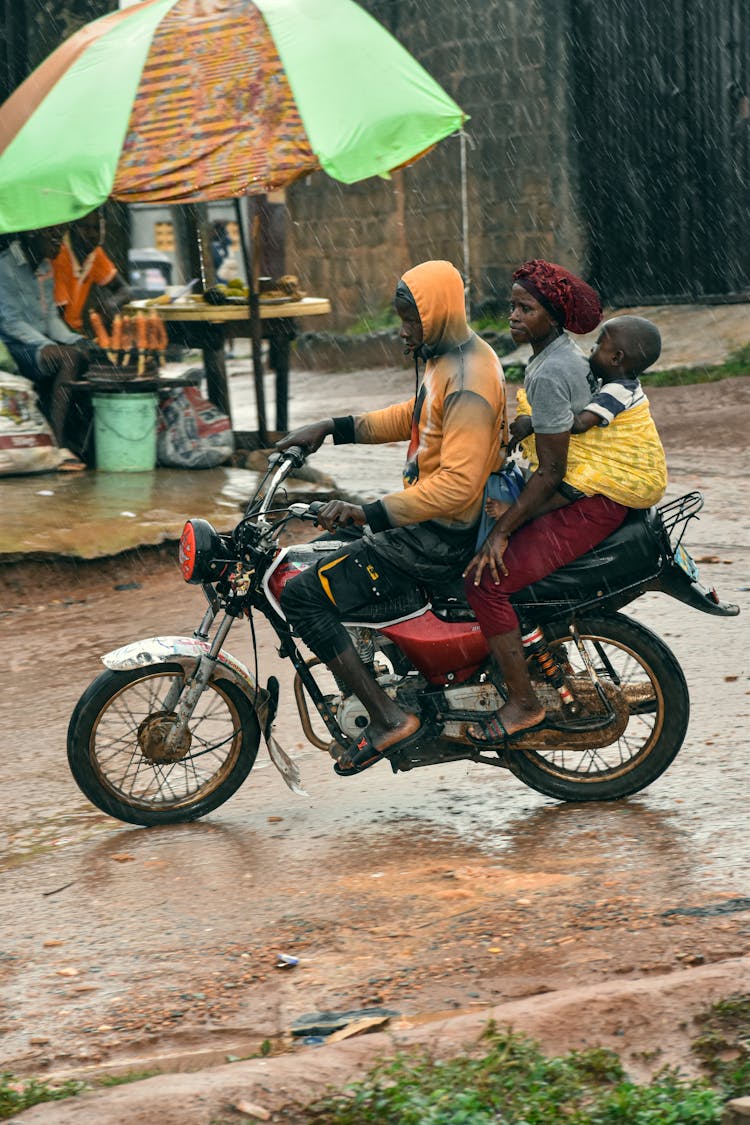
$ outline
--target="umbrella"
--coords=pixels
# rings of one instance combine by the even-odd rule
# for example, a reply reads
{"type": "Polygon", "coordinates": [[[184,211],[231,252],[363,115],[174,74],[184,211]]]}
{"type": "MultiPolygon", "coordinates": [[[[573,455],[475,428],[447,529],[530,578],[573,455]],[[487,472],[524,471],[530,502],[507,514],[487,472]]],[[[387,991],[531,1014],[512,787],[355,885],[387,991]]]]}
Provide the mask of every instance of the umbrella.
{"type": "Polygon", "coordinates": [[[85,25],[41,64],[0,109],[0,233],[71,221],[111,197],[129,203],[208,201],[270,191],[319,168],[346,184],[388,172],[414,159],[463,125],[465,114],[398,42],[352,0],[146,0],[85,25]]]}

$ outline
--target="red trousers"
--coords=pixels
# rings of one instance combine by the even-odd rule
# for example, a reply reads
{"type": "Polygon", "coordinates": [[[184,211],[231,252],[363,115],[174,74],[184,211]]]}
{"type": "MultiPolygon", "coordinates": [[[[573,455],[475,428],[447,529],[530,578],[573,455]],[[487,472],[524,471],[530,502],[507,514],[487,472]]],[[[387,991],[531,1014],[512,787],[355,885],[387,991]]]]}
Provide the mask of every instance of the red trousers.
{"type": "Polygon", "coordinates": [[[601,542],[622,523],[629,509],[601,495],[594,495],[577,501],[565,507],[553,510],[529,522],[511,536],[504,557],[507,573],[496,586],[488,567],[484,569],[479,587],[474,585],[475,570],[468,575],[465,586],[467,598],[486,638],[511,632],[520,625],[515,611],[509,600],[509,596],[581,556],[601,542]]]}

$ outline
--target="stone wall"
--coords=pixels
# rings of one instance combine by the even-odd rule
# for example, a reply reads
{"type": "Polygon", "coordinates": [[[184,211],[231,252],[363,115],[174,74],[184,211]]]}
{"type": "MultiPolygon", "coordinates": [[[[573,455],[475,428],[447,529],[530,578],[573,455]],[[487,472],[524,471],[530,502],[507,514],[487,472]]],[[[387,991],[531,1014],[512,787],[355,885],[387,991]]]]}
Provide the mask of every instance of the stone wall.
{"type": "MultiPolygon", "coordinates": [[[[468,177],[471,293],[473,304],[495,297],[504,308],[511,269],[528,257],[543,256],[586,271],[586,234],[576,208],[577,159],[568,86],[569,50],[568,0],[486,0],[457,5],[454,0],[364,0],[363,6],[381,20],[469,114],[468,177]]],[[[289,265],[309,292],[331,296],[336,326],[350,324],[365,312],[376,313],[388,304],[398,275],[409,266],[427,258],[446,257],[462,269],[463,253],[459,139],[449,137],[417,164],[394,175],[391,181],[372,181],[350,186],[339,185],[320,173],[294,186],[288,194],[291,223],[289,265]]]]}

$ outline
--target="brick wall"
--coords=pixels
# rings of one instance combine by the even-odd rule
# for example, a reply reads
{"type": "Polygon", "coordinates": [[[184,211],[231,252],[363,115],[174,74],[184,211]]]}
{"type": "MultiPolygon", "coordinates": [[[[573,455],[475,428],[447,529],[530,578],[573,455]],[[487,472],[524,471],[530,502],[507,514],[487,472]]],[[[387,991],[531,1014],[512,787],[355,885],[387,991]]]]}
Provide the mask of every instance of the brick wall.
{"type": "MultiPolygon", "coordinates": [[[[511,270],[525,258],[541,255],[585,271],[585,233],[576,208],[576,160],[568,91],[569,53],[568,0],[475,0],[458,5],[455,0],[363,0],[363,6],[388,27],[472,118],[469,122],[468,177],[471,287],[473,303],[496,296],[504,305],[511,270]]],[[[388,305],[398,274],[416,262],[437,256],[463,266],[459,139],[450,137],[416,165],[393,175],[391,182],[372,181],[350,186],[339,185],[320,173],[294,186],[288,193],[290,217],[290,265],[308,291],[331,296],[337,325],[344,326],[364,313],[377,311],[388,305]]]]}

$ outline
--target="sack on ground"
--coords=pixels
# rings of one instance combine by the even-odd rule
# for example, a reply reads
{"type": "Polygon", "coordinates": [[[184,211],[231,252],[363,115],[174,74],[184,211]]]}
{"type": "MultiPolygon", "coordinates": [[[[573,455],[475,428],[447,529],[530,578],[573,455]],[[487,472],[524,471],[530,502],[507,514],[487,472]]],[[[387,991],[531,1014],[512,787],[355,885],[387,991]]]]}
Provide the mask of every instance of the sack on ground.
{"type": "Polygon", "coordinates": [[[221,412],[208,400],[203,397],[197,387],[185,387],[162,393],[160,397],[157,433],[157,461],[162,466],[194,469],[215,467],[228,459],[234,451],[234,439],[229,417],[221,412]]]}
{"type": "Polygon", "coordinates": [[[55,470],[69,454],[60,450],[56,445],[51,428],[40,411],[33,382],[25,378],[0,371],[0,475],[28,474],[55,470]]]}

